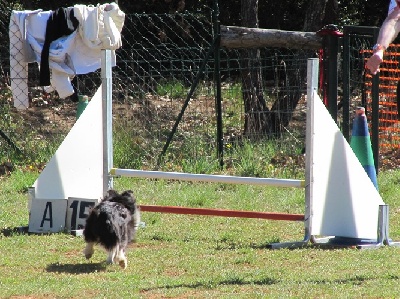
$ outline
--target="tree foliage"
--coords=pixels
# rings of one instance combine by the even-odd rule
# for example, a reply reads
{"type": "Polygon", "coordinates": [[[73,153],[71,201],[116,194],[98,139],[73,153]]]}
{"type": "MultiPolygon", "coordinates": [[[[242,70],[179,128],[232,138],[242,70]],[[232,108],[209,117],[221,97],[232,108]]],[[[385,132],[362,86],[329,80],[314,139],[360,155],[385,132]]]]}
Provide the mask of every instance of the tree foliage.
{"type": "MultiPolygon", "coordinates": [[[[304,28],[305,18],[309,17],[314,7],[309,4],[315,1],[305,0],[259,0],[259,11],[258,16],[260,28],[269,28],[300,31],[304,28]]],[[[386,15],[388,10],[389,0],[372,1],[358,0],[335,0],[337,3],[337,16],[335,17],[339,26],[348,25],[373,26],[380,26],[386,15]]],[[[115,0],[124,12],[129,13],[172,13],[187,10],[193,12],[200,12],[208,11],[213,4],[213,0],[115,0]]],[[[53,10],[59,7],[65,7],[77,4],[95,5],[98,1],[88,0],[82,0],[78,2],[71,0],[63,0],[59,1],[49,0],[3,0],[9,8],[18,7],[25,9],[34,9],[41,8],[45,10],[53,10]]],[[[241,22],[241,0],[219,0],[220,14],[221,23],[225,25],[233,25],[240,26],[241,22]]],[[[332,17],[332,8],[327,16],[329,19],[323,20],[323,24],[332,23],[329,17],[332,17]]],[[[332,1],[328,1],[328,6],[332,4],[332,1]]],[[[325,2],[328,0],[323,0],[315,2],[325,2]]],[[[107,1],[99,1],[99,3],[103,3],[107,1]]]]}

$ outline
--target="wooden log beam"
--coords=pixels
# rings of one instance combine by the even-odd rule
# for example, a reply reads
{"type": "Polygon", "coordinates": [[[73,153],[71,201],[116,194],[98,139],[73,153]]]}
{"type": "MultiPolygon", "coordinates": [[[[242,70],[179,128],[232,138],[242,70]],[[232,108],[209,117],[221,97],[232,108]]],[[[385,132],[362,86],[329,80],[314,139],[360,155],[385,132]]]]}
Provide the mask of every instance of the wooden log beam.
{"type": "Polygon", "coordinates": [[[272,29],[268,29],[252,28],[232,26],[221,26],[220,30],[221,34],[221,46],[228,48],[253,48],[274,47],[298,49],[306,49],[317,50],[322,47],[322,37],[317,35],[315,32],[309,32],[287,31],[272,29]]]}

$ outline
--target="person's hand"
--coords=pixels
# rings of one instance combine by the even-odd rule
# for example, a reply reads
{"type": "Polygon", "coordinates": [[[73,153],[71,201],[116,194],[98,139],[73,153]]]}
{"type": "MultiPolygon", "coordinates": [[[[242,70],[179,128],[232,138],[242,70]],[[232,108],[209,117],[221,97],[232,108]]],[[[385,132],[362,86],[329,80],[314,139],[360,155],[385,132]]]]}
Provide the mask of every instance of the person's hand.
{"type": "Polygon", "coordinates": [[[379,71],[380,64],[383,60],[383,51],[377,51],[369,58],[366,64],[366,68],[374,75],[378,73],[380,70],[379,71]]]}

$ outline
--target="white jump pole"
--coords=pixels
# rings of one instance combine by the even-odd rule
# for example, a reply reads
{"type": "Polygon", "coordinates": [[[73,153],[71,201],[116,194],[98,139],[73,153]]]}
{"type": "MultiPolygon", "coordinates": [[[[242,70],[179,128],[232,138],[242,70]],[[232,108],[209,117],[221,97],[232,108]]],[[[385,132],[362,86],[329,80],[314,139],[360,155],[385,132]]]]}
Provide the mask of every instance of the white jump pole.
{"type": "Polygon", "coordinates": [[[149,178],[177,180],[200,182],[226,183],[235,184],[241,184],[264,185],[280,187],[284,187],[305,188],[305,180],[289,179],[266,178],[246,177],[241,177],[225,175],[217,175],[195,174],[175,172],[149,171],[126,169],[112,168],[110,172],[112,176],[118,176],[142,178],[149,178]]]}

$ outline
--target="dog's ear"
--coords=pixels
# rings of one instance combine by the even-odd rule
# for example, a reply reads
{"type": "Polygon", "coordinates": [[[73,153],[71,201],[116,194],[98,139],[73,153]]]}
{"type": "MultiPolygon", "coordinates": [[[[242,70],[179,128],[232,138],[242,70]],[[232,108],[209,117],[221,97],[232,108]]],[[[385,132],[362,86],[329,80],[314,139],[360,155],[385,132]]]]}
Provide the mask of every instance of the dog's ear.
{"type": "Polygon", "coordinates": [[[132,190],[128,190],[124,191],[121,195],[123,196],[132,198],[133,200],[135,199],[134,194],[132,190]]]}
{"type": "Polygon", "coordinates": [[[112,197],[119,196],[118,192],[112,189],[111,189],[107,191],[106,197],[112,197]]]}

